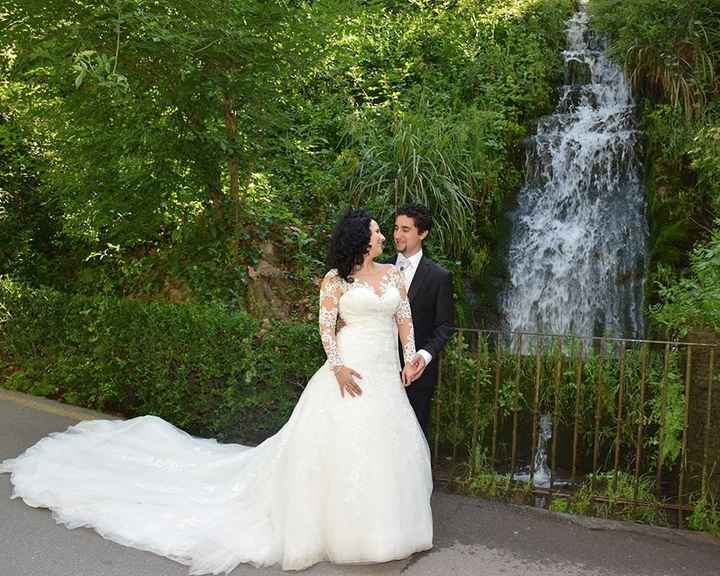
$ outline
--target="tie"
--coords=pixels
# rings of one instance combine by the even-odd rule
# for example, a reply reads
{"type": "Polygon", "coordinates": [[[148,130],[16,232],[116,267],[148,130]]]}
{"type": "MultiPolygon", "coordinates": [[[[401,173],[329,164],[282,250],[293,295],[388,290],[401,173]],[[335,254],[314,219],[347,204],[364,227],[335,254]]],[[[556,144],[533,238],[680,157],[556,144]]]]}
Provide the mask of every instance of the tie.
{"type": "Polygon", "coordinates": [[[399,254],[397,259],[396,264],[400,270],[403,276],[405,281],[406,287],[409,287],[410,274],[412,269],[412,265],[411,261],[407,258],[400,254],[399,254]]]}

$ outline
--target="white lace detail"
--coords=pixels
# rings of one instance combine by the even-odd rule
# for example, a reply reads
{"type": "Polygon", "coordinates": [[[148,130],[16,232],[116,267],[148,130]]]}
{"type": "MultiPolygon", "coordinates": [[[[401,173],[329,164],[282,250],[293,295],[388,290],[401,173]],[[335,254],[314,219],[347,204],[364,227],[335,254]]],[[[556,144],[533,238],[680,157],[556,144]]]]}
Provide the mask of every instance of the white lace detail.
{"type": "Polygon", "coordinates": [[[398,327],[398,332],[402,346],[403,353],[403,357],[406,363],[412,360],[416,354],[412,313],[403,277],[399,270],[394,265],[387,275],[387,286],[395,286],[398,290],[400,294],[400,301],[394,317],[398,327]]]}
{"type": "Polygon", "coordinates": [[[344,285],[346,284],[338,274],[336,269],[332,269],[325,276],[321,284],[320,294],[319,315],[319,327],[322,344],[326,353],[330,366],[334,367],[344,365],[337,348],[336,333],[336,328],[338,313],[338,307],[340,298],[344,292],[344,285]]]}
{"type": "Polygon", "coordinates": [[[354,278],[352,283],[347,282],[340,277],[336,269],[330,270],[325,276],[322,282],[320,291],[319,324],[321,340],[331,367],[339,366],[345,364],[338,350],[336,328],[339,311],[340,299],[348,290],[365,289],[371,291],[379,298],[384,298],[391,288],[396,288],[399,295],[399,301],[394,313],[394,320],[397,326],[405,362],[411,361],[416,355],[412,314],[403,277],[399,270],[394,266],[390,266],[388,271],[381,277],[377,287],[363,279],[354,278]]]}

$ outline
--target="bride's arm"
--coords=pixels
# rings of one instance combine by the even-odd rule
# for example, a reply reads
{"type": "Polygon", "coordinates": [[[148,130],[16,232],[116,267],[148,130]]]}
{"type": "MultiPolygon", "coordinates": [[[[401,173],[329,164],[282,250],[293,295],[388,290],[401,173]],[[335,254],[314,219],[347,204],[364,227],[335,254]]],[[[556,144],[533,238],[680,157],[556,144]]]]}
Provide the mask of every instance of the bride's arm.
{"type": "Polygon", "coordinates": [[[335,270],[331,270],[325,276],[321,284],[320,292],[319,315],[319,327],[322,344],[331,367],[334,368],[344,365],[337,348],[336,337],[336,326],[338,314],[338,306],[339,300],[342,295],[342,281],[335,270]]]}
{"type": "Polygon", "coordinates": [[[400,293],[400,302],[397,310],[395,314],[395,319],[398,329],[398,333],[402,347],[404,360],[406,364],[410,363],[416,356],[416,352],[411,308],[409,302],[407,295],[407,290],[402,275],[394,266],[391,272],[394,276],[394,281],[400,293]]]}
{"type": "Polygon", "coordinates": [[[336,328],[338,316],[338,304],[343,292],[343,283],[336,270],[332,270],[326,274],[321,285],[319,313],[319,328],[321,336],[321,340],[327,356],[329,364],[334,373],[339,385],[341,397],[348,393],[352,398],[361,395],[362,391],[355,379],[362,379],[361,375],[351,368],[345,366],[338,350],[336,338],[336,328]]]}

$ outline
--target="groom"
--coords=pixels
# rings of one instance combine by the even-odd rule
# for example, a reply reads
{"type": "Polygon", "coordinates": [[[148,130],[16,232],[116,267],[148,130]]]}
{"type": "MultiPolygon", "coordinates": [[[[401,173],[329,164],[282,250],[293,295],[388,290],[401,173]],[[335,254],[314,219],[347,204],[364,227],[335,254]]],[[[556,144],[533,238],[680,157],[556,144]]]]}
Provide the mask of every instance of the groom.
{"type": "Polygon", "coordinates": [[[430,404],[438,378],[438,357],[452,331],[454,322],[454,308],[451,273],[423,254],[422,244],[432,228],[432,218],[428,209],[421,205],[410,204],[396,210],[394,241],[398,254],[392,262],[399,268],[404,277],[412,312],[415,342],[418,355],[415,361],[420,368],[419,374],[411,385],[405,389],[425,436],[429,443],[430,404]]]}

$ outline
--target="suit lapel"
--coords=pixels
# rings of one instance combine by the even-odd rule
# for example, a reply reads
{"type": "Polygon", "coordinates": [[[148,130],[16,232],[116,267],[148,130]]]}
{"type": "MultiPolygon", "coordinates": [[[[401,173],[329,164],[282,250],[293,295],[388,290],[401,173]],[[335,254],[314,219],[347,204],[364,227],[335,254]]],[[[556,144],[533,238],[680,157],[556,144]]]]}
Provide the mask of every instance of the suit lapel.
{"type": "Polygon", "coordinates": [[[419,263],[418,268],[414,276],[408,292],[408,300],[412,303],[417,294],[421,292],[422,285],[426,282],[429,267],[426,256],[423,255],[419,263]]]}

